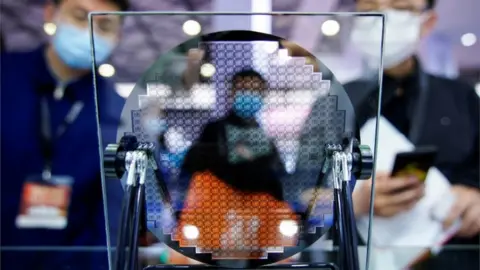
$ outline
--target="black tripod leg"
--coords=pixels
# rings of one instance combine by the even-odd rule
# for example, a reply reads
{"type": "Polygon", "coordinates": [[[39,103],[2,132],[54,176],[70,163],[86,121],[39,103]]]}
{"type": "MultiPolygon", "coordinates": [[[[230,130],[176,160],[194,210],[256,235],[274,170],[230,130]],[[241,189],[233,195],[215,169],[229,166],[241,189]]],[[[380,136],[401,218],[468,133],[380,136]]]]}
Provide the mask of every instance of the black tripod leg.
{"type": "Polygon", "coordinates": [[[350,251],[350,255],[349,259],[351,260],[350,264],[353,270],[359,270],[358,245],[358,239],[356,227],[355,216],[353,210],[353,204],[350,185],[350,181],[344,181],[342,192],[343,192],[344,205],[345,221],[346,228],[348,232],[349,244],[347,247],[350,251]]]}
{"type": "Polygon", "coordinates": [[[118,236],[115,260],[115,270],[121,270],[122,266],[125,261],[125,255],[127,244],[126,246],[127,241],[126,238],[128,233],[127,233],[130,229],[129,225],[130,215],[132,211],[133,201],[134,196],[132,186],[127,186],[122,206],[121,222],[120,227],[120,231],[118,236]]]}
{"type": "Polygon", "coordinates": [[[133,236],[132,238],[134,224],[135,214],[135,206],[136,196],[138,188],[138,184],[134,186],[132,186],[132,191],[131,189],[132,196],[131,203],[130,207],[129,218],[127,221],[128,230],[126,231],[125,238],[126,238],[125,251],[126,255],[125,255],[123,263],[124,263],[124,267],[123,270],[129,270],[130,258],[129,254],[132,247],[132,242],[133,236]]]}
{"type": "MultiPolygon", "coordinates": [[[[343,226],[341,229],[344,233],[344,240],[345,238],[343,245],[345,257],[344,256],[345,262],[344,264],[347,270],[354,270],[352,267],[352,261],[351,236],[349,228],[349,219],[343,194],[342,193],[342,201],[341,205],[343,216],[343,226]]],[[[343,193],[343,189],[342,192],[343,193]]]]}
{"type": "Polygon", "coordinates": [[[141,210],[143,203],[142,203],[144,195],[145,189],[143,184],[137,186],[136,191],[134,203],[134,209],[133,207],[134,215],[132,221],[132,229],[130,233],[130,240],[128,264],[128,270],[135,270],[138,266],[138,244],[139,228],[141,215],[143,211],[141,210]]]}
{"type": "Polygon", "coordinates": [[[338,247],[338,253],[337,257],[338,265],[340,269],[346,269],[345,260],[346,262],[345,245],[345,236],[343,228],[344,221],[343,219],[344,215],[343,214],[343,210],[341,207],[341,199],[342,195],[340,189],[334,189],[334,208],[335,214],[334,212],[335,222],[335,236],[334,240],[336,240],[336,244],[338,247]]]}

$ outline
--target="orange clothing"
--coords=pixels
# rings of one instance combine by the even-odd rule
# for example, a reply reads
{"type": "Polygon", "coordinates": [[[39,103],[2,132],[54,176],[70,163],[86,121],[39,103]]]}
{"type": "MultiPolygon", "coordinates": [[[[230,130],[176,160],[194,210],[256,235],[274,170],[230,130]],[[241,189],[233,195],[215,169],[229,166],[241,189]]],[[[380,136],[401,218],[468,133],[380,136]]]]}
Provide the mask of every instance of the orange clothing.
{"type": "Polygon", "coordinates": [[[190,186],[176,232],[173,234],[174,241],[179,241],[180,247],[196,247],[199,253],[212,253],[212,259],[258,259],[267,257],[268,251],[283,251],[283,247],[296,246],[299,227],[299,218],[291,209],[288,203],[276,199],[271,195],[263,193],[247,193],[233,188],[225,183],[210,172],[207,171],[193,174],[190,186]]]}

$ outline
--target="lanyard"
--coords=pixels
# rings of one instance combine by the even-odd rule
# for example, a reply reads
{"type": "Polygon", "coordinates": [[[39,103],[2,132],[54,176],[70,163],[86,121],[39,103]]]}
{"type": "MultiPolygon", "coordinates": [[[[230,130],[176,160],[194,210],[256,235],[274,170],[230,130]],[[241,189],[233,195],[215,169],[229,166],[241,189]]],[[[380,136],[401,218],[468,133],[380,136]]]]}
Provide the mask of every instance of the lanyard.
{"type": "Polygon", "coordinates": [[[42,96],[40,107],[40,122],[41,128],[40,133],[41,141],[41,145],[45,162],[43,171],[42,176],[44,180],[50,180],[51,176],[52,163],[53,159],[53,149],[54,147],[53,142],[64,134],[69,126],[77,119],[84,106],[84,103],[80,101],[75,102],[72,106],[64,119],[58,128],[53,132],[50,120],[51,115],[47,98],[42,96]]]}

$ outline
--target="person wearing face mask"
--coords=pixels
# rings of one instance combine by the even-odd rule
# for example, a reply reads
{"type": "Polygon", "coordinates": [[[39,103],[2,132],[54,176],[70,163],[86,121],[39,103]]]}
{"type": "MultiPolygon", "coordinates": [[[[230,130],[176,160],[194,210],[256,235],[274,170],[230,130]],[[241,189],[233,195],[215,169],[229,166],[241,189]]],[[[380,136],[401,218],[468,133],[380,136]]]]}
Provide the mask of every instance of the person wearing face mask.
{"type": "Polygon", "coordinates": [[[264,133],[256,119],[263,106],[263,98],[266,82],[260,74],[253,70],[248,69],[235,74],[232,79],[231,100],[231,109],[227,116],[219,120],[207,124],[198,139],[187,153],[182,168],[182,172],[191,175],[196,172],[208,170],[233,187],[241,190],[255,192],[266,192],[278,199],[283,199],[282,187],[276,176],[284,173],[284,166],[280,159],[278,152],[273,143],[264,133]],[[256,142],[250,141],[250,137],[255,138],[256,142]]]}
{"type": "MultiPolygon", "coordinates": [[[[429,34],[433,28],[437,19],[434,9],[435,0],[415,0],[401,1],[357,0],[357,11],[380,11],[386,13],[385,36],[383,58],[384,68],[383,87],[381,114],[416,146],[436,146],[438,154],[434,165],[446,176],[452,185],[452,193],[456,196],[456,201],[444,223],[446,229],[459,219],[462,225],[455,238],[446,244],[454,245],[465,244],[478,246],[480,227],[479,152],[479,98],[472,87],[458,80],[435,76],[424,72],[415,54],[422,38],[429,34]]],[[[377,181],[375,187],[374,215],[382,217],[390,217],[411,209],[424,195],[424,184],[415,179],[391,178],[388,172],[377,172],[377,181]]],[[[352,31],[352,42],[365,58],[369,68],[373,69],[379,66],[380,60],[381,20],[363,17],[355,20],[352,31]]],[[[378,85],[367,80],[358,80],[344,86],[355,108],[357,120],[360,127],[376,115],[378,85]]],[[[479,269],[478,250],[469,252],[459,251],[446,251],[437,258],[429,262],[428,269],[479,269]],[[457,265],[462,261],[462,266],[457,265]]],[[[356,190],[353,195],[356,216],[368,215],[371,185],[367,184],[356,190]]]]}
{"type": "MultiPolygon", "coordinates": [[[[189,186],[179,222],[179,227],[187,224],[195,226],[206,212],[210,217],[204,220],[200,228],[199,237],[193,242],[180,233],[173,237],[183,245],[194,245],[204,250],[219,250],[217,257],[228,256],[239,260],[257,258],[262,255],[252,245],[253,238],[258,240],[256,246],[262,249],[267,247],[296,245],[295,237],[286,238],[279,235],[278,227],[283,219],[296,220],[296,216],[288,203],[283,200],[283,192],[280,177],[285,174],[285,169],[273,142],[263,131],[256,119],[263,106],[266,82],[258,72],[251,70],[245,70],[233,75],[231,94],[231,109],[227,116],[206,125],[201,134],[187,153],[182,168],[182,174],[191,180],[189,186]],[[257,223],[258,229],[254,232],[241,231],[236,234],[228,233],[237,226],[231,222],[243,224],[242,228],[247,229],[257,223]],[[238,238],[233,241],[223,241],[224,237],[234,237],[235,234],[238,238]],[[261,205],[269,205],[268,209],[262,209],[261,205]],[[273,222],[279,222],[275,225],[267,226],[273,222]]],[[[177,232],[183,232],[180,227],[177,232]]]]}
{"type": "MultiPolygon", "coordinates": [[[[47,43],[30,52],[4,53],[1,57],[1,87],[2,91],[1,110],[1,144],[2,164],[1,215],[2,219],[1,234],[2,257],[1,268],[6,269],[107,269],[106,237],[116,240],[116,225],[123,192],[119,181],[105,181],[108,198],[103,198],[95,103],[93,83],[88,13],[96,11],[126,11],[129,5],[127,0],[56,0],[47,2],[44,11],[45,23],[56,24],[56,30],[47,43]],[[109,211],[108,223],[104,215],[103,199],[107,200],[109,211]],[[20,252],[8,251],[10,248],[31,249],[31,251],[20,252]],[[110,234],[106,236],[106,224],[110,224],[110,234]],[[79,248],[83,251],[74,252],[68,248],[79,248]],[[98,250],[90,252],[89,247],[98,250]],[[42,247],[41,253],[35,250],[42,247]]],[[[99,106],[98,116],[101,124],[103,147],[115,141],[121,110],[125,101],[116,92],[112,83],[96,74],[97,98],[99,106]]],[[[119,41],[122,24],[120,16],[94,16],[95,48],[97,65],[107,61],[119,41]]]]}

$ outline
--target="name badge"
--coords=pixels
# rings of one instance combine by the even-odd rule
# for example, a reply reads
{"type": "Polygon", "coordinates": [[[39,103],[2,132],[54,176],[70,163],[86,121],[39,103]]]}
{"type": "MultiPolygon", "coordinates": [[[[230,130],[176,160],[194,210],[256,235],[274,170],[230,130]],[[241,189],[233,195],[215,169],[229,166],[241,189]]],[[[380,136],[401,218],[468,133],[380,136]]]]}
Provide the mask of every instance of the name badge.
{"type": "Polygon", "coordinates": [[[68,210],[70,202],[71,192],[71,187],[73,183],[73,178],[66,176],[53,176],[47,181],[42,180],[41,176],[27,178],[22,190],[20,206],[19,212],[15,220],[17,228],[34,229],[64,229],[68,223],[68,210]]]}

